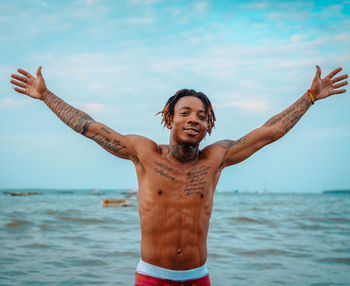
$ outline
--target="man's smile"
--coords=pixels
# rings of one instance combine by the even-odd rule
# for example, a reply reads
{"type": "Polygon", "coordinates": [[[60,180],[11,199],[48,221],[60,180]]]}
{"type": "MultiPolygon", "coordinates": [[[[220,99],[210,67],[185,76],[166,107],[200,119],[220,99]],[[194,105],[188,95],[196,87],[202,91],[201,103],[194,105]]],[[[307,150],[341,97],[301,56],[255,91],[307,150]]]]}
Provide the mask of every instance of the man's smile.
{"type": "Polygon", "coordinates": [[[193,127],[184,127],[183,130],[184,130],[186,134],[191,135],[196,135],[201,131],[197,128],[193,127]]]}

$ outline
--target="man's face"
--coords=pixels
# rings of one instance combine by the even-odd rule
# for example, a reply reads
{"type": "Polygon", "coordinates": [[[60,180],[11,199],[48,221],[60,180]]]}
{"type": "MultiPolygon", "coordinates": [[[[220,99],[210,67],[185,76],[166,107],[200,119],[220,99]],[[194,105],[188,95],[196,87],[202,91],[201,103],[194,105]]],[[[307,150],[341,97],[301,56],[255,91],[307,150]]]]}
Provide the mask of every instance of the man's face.
{"type": "Polygon", "coordinates": [[[208,116],[205,112],[205,107],[203,102],[199,98],[191,96],[186,96],[179,99],[176,104],[174,110],[174,114],[172,122],[169,124],[168,128],[171,129],[171,136],[178,142],[184,142],[188,143],[197,144],[204,138],[207,132],[208,128],[207,116],[208,116]]]}

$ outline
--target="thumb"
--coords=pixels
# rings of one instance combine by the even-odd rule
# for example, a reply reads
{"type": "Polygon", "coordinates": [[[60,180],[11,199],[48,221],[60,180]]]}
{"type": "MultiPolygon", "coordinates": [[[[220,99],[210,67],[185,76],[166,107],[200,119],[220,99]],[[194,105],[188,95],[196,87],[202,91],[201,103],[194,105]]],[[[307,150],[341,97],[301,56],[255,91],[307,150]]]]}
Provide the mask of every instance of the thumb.
{"type": "Polygon", "coordinates": [[[320,78],[321,76],[321,70],[319,66],[317,64],[316,66],[316,71],[317,69],[316,73],[316,77],[320,78]]]}
{"type": "Polygon", "coordinates": [[[41,72],[42,66],[39,66],[36,73],[37,77],[41,77],[42,76],[41,72]]]}

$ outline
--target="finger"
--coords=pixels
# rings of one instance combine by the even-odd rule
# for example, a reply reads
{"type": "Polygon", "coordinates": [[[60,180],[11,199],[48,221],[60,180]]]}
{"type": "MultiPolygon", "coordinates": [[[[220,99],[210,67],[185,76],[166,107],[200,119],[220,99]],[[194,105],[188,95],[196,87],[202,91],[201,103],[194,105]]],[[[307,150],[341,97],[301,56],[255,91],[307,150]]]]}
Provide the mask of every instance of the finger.
{"type": "Polygon", "coordinates": [[[24,94],[26,94],[27,96],[27,94],[26,90],[24,90],[17,88],[14,87],[13,89],[18,92],[24,94]]]}
{"type": "Polygon", "coordinates": [[[26,71],[22,69],[18,69],[18,72],[24,75],[29,79],[32,78],[32,75],[26,71]]]}
{"type": "Polygon", "coordinates": [[[13,84],[23,88],[27,88],[27,85],[23,83],[13,80],[9,81],[13,84]]]}
{"type": "Polygon", "coordinates": [[[316,77],[319,77],[320,79],[321,75],[321,70],[319,66],[317,64],[316,67],[316,71],[317,69],[316,73],[316,77]]]}
{"type": "Polygon", "coordinates": [[[28,82],[28,79],[25,77],[20,76],[15,74],[12,74],[11,77],[15,79],[23,82],[26,83],[28,82]]]}
{"type": "Polygon", "coordinates": [[[342,80],[347,78],[349,76],[346,74],[341,76],[340,76],[333,79],[332,82],[333,83],[335,83],[342,80]]]}
{"type": "Polygon", "coordinates": [[[338,88],[346,85],[349,83],[346,81],[341,83],[340,83],[333,86],[333,88],[338,88]]]}
{"type": "Polygon", "coordinates": [[[41,72],[42,66],[39,66],[36,73],[37,77],[38,77],[42,76],[41,72]]]}
{"type": "Polygon", "coordinates": [[[343,68],[339,67],[338,68],[334,70],[330,73],[329,73],[327,77],[331,78],[342,70],[342,69],[343,68]]]}
{"type": "Polygon", "coordinates": [[[336,90],[331,93],[331,95],[336,94],[345,93],[346,91],[346,89],[342,89],[340,90],[336,90]]]}

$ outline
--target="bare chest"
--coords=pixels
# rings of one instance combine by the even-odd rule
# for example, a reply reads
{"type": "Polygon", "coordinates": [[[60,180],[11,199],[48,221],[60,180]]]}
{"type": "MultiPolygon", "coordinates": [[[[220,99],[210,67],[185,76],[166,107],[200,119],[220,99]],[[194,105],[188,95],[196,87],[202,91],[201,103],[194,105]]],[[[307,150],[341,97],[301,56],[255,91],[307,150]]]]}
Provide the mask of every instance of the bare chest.
{"type": "Polygon", "coordinates": [[[201,204],[212,200],[213,192],[214,192],[217,181],[215,174],[215,168],[204,160],[198,161],[195,165],[187,167],[177,167],[170,164],[161,158],[157,158],[148,162],[142,174],[138,175],[139,183],[139,195],[143,198],[149,198],[155,201],[161,200],[166,204],[168,199],[172,204],[180,203],[182,206],[196,204],[201,204]]]}

